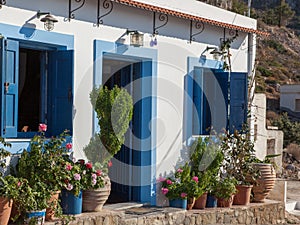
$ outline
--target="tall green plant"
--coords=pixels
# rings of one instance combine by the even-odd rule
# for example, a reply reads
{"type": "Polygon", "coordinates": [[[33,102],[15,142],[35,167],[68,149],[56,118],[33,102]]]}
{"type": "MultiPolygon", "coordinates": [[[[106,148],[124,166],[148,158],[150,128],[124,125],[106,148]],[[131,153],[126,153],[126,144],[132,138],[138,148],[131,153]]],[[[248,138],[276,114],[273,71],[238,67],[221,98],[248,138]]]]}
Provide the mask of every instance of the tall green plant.
{"type": "Polygon", "coordinates": [[[94,88],[90,95],[91,102],[97,114],[98,122],[100,129],[100,133],[96,134],[90,141],[90,143],[83,149],[88,159],[94,163],[106,164],[120,149],[125,140],[125,134],[127,130],[133,114],[133,102],[131,97],[129,93],[124,89],[116,86],[110,90],[105,86],[101,86],[98,88],[94,88]]]}

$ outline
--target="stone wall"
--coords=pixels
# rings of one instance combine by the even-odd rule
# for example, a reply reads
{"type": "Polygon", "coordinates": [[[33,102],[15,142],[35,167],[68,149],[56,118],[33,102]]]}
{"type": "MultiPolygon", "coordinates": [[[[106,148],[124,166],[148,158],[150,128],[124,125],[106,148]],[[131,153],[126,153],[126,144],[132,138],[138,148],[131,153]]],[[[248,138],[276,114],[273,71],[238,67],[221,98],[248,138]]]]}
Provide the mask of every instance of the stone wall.
{"type": "MultiPolygon", "coordinates": [[[[252,203],[247,206],[234,206],[231,208],[222,208],[199,210],[191,210],[189,211],[172,208],[146,208],[149,213],[138,213],[140,210],[135,213],[131,209],[130,212],[125,210],[113,211],[104,210],[97,213],[84,213],[76,217],[75,221],[71,222],[70,225],[139,225],[191,225],[214,224],[283,224],[285,216],[285,208],[283,204],[284,203],[268,200],[264,203],[252,203]]],[[[58,222],[48,222],[44,225],[61,225],[61,222],[57,221],[58,222]]]]}

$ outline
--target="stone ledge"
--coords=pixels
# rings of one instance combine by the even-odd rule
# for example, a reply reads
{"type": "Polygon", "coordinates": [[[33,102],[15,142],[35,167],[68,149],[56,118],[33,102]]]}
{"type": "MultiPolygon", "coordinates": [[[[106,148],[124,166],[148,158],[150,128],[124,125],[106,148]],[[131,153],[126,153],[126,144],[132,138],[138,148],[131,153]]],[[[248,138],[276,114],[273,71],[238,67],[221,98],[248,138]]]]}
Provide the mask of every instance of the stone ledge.
{"type": "MultiPolygon", "coordinates": [[[[285,221],[285,208],[283,203],[266,199],[266,203],[252,203],[247,206],[233,206],[230,208],[210,208],[202,210],[182,210],[168,207],[164,208],[151,207],[147,207],[149,213],[139,214],[135,214],[133,210],[128,211],[124,210],[110,210],[104,209],[102,212],[84,213],[75,216],[75,220],[70,223],[70,225],[147,225],[191,225],[214,224],[283,224],[285,221]]],[[[46,222],[45,225],[62,225],[61,221],[54,221],[52,222],[46,222]]]]}

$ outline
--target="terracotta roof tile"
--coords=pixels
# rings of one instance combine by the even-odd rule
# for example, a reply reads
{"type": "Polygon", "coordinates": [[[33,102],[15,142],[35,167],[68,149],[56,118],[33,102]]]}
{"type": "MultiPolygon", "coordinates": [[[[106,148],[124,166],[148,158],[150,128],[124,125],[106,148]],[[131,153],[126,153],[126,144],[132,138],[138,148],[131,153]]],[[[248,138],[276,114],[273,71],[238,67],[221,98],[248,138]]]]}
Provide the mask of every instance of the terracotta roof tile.
{"type": "Polygon", "coordinates": [[[181,18],[196,21],[200,21],[209,24],[229,29],[242,31],[248,33],[254,33],[259,35],[268,36],[269,36],[269,33],[262,31],[257,30],[236,25],[231,24],[208,19],[202,17],[196,16],[190,14],[184,13],[178,11],[167,9],[165,8],[152,5],[131,0],[110,0],[118,3],[135,7],[151,11],[165,14],[178,17],[181,18]]]}

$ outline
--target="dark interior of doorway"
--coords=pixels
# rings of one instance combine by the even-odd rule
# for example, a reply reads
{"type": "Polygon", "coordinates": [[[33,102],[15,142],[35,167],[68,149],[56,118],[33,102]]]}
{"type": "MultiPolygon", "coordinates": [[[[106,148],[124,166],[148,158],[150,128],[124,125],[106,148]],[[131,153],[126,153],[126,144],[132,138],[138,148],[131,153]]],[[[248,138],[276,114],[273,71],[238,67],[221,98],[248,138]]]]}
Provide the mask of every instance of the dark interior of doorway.
{"type": "Polygon", "coordinates": [[[19,87],[18,92],[19,96],[18,111],[18,132],[24,132],[37,131],[40,120],[41,106],[40,107],[41,97],[41,56],[42,52],[37,50],[28,49],[20,48],[19,72],[19,87]]]}

